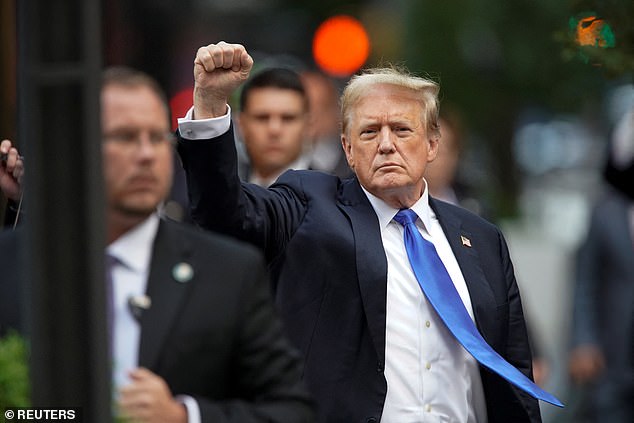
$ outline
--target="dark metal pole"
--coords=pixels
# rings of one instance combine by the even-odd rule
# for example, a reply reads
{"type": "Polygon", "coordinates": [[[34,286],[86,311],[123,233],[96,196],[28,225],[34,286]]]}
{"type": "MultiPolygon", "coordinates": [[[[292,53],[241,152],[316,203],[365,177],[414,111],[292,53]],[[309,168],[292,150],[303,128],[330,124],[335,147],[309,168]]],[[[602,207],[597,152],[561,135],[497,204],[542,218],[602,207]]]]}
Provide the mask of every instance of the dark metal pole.
{"type": "Polygon", "coordinates": [[[30,264],[26,270],[27,310],[27,330],[31,343],[30,367],[33,405],[41,407],[82,407],[83,421],[98,423],[111,421],[111,391],[106,329],[103,271],[104,234],[103,221],[102,175],[100,157],[99,101],[101,62],[101,5],[99,0],[19,0],[18,5],[18,135],[26,158],[25,207],[25,250],[30,264]]]}

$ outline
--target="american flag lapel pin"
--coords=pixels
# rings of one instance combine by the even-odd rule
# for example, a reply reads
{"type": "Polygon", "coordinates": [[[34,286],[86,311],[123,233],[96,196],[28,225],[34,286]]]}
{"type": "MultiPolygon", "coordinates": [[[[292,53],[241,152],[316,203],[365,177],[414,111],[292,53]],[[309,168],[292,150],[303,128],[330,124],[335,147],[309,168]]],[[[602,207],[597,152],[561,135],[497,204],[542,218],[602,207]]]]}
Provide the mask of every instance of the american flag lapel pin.
{"type": "Polygon", "coordinates": [[[461,241],[463,246],[471,248],[471,243],[470,239],[462,235],[461,236],[461,241]]]}

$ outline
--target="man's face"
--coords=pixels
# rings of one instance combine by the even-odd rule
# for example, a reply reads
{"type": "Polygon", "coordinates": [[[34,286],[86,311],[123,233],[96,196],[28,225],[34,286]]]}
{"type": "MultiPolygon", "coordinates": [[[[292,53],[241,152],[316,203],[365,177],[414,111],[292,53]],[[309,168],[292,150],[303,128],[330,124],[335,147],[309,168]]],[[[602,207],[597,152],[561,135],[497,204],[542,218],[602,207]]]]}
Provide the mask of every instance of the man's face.
{"type": "Polygon", "coordinates": [[[423,119],[422,105],[411,92],[399,87],[388,85],[377,85],[361,98],[351,112],[351,118],[346,133],[341,137],[349,164],[356,174],[362,186],[374,195],[393,205],[392,199],[396,199],[400,206],[408,206],[420,197],[424,187],[423,176],[427,163],[433,160],[437,154],[438,140],[428,135],[423,119]],[[412,201],[402,201],[404,198],[412,201]]]}
{"type": "Polygon", "coordinates": [[[103,163],[108,210],[129,217],[146,217],[155,211],[157,206],[166,198],[172,183],[172,149],[167,112],[165,107],[155,93],[145,86],[128,87],[112,84],[105,87],[101,92],[102,112],[102,128],[104,136],[102,144],[103,163]]]}
{"type": "Polygon", "coordinates": [[[270,87],[252,89],[249,93],[245,106],[239,117],[239,125],[245,146],[254,170],[262,176],[270,176],[284,170],[299,157],[302,151],[302,145],[307,134],[308,124],[308,119],[305,101],[299,92],[289,89],[283,89],[270,87]]]}
{"type": "Polygon", "coordinates": [[[459,143],[455,130],[446,122],[441,119],[440,125],[442,136],[436,159],[426,168],[425,176],[431,191],[435,191],[439,194],[444,190],[451,187],[458,167],[460,151],[459,143]]]}

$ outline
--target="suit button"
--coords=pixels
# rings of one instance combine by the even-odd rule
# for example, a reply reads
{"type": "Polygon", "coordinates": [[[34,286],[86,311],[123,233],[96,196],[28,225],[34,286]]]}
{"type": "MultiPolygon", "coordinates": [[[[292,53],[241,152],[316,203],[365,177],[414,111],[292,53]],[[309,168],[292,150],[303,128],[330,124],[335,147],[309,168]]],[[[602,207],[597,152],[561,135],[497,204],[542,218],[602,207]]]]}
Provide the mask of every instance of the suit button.
{"type": "Polygon", "coordinates": [[[378,374],[383,372],[383,366],[380,362],[379,364],[378,362],[376,370],[378,374]]]}
{"type": "Polygon", "coordinates": [[[366,423],[377,423],[377,419],[374,417],[370,417],[366,419],[366,423]]]}

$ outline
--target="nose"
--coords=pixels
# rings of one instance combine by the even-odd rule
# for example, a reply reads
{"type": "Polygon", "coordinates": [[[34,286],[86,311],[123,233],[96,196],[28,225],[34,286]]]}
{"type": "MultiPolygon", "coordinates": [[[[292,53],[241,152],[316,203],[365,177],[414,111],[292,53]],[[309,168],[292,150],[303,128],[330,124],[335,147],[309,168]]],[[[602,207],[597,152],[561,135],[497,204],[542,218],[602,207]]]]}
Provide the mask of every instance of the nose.
{"type": "Polygon", "coordinates": [[[282,119],[281,117],[270,117],[268,121],[268,128],[269,132],[276,134],[280,132],[283,124],[282,119]]]}
{"type": "Polygon", "coordinates": [[[395,151],[395,146],[393,138],[393,134],[388,127],[383,127],[379,134],[379,152],[383,154],[387,154],[391,153],[395,151]]]}
{"type": "Polygon", "coordinates": [[[157,145],[152,141],[150,134],[144,132],[139,134],[137,150],[137,155],[142,158],[146,159],[154,157],[156,153],[156,149],[157,145]]]}

